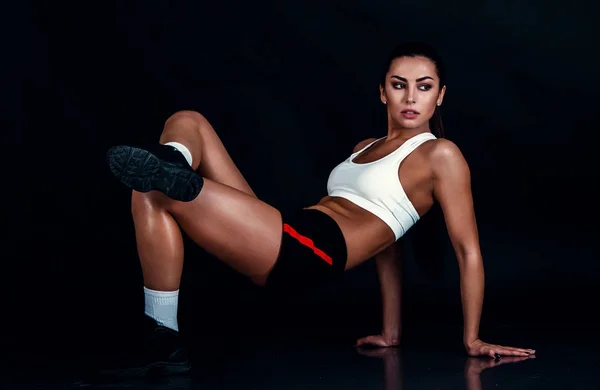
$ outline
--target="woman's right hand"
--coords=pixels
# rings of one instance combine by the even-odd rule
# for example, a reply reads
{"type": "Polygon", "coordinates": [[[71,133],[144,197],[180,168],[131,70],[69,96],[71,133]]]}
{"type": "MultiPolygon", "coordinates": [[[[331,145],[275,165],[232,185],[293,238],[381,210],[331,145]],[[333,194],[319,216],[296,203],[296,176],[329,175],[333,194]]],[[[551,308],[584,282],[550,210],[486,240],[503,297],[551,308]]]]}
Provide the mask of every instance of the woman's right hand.
{"type": "Polygon", "coordinates": [[[367,346],[376,347],[394,347],[399,345],[399,338],[393,340],[390,338],[383,335],[372,335],[361,338],[356,342],[355,347],[363,347],[367,346]]]}

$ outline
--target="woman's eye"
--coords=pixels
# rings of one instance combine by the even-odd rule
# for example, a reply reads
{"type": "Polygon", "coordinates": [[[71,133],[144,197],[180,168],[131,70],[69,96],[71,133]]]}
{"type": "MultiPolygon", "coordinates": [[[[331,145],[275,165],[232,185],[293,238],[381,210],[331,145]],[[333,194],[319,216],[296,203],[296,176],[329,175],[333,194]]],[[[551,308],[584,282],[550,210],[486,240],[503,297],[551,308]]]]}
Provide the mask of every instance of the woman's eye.
{"type": "MultiPolygon", "coordinates": [[[[393,88],[398,89],[406,88],[406,84],[402,83],[394,83],[392,84],[393,88]]],[[[432,86],[428,84],[423,84],[425,85],[420,85],[418,88],[423,91],[427,91],[431,89],[432,87],[432,86]]]]}

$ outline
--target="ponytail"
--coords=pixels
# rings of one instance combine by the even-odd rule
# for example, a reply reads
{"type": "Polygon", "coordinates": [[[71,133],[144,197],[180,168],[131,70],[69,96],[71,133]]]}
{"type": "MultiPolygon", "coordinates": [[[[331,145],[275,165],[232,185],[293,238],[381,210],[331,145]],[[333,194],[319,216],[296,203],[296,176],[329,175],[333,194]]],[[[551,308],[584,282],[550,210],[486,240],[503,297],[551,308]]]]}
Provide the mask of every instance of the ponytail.
{"type": "Polygon", "coordinates": [[[430,119],[429,124],[431,132],[438,138],[444,138],[444,129],[441,115],[441,111],[440,106],[436,106],[433,116],[430,119]]]}

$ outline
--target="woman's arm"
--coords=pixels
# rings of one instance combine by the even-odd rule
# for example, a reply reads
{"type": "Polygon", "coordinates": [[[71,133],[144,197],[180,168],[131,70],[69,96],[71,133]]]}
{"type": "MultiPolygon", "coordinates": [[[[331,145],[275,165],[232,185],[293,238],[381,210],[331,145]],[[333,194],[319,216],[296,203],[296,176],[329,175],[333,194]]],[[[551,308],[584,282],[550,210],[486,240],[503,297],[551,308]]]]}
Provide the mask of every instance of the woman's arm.
{"type": "Polygon", "coordinates": [[[452,142],[440,139],[432,154],[433,180],[433,192],[443,211],[448,233],[457,257],[460,271],[460,287],[463,309],[464,324],[463,341],[466,347],[478,339],[484,292],[484,268],[481,254],[472,198],[469,168],[461,152],[452,142]]]}
{"type": "Polygon", "coordinates": [[[402,240],[399,240],[374,257],[379,281],[382,300],[383,315],[382,324],[382,335],[385,341],[393,345],[398,345],[400,340],[401,332],[401,272],[403,249],[402,240]]]}
{"type": "Polygon", "coordinates": [[[401,271],[403,252],[403,242],[399,240],[375,256],[376,269],[379,281],[382,300],[383,317],[382,322],[382,331],[381,335],[375,335],[362,338],[357,341],[357,346],[364,345],[375,345],[384,347],[389,346],[396,346],[400,344],[401,330],[401,271]]]}
{"type": "Polygon", "coordinates": [[[439,139],[432,153],[433,181],[433,192],[443,211],[448,232],[459,263],[460,275],[460,286],[463,309],[464,327],[463,342],[470,355],[487,355],[492,356],[501,355],[525,356],[536,351],[483,343],[479,338],[479,330],[484,294],[484,270],[475,216],[471,189],[470,170],[462,154],[456,145],[447,140],[439,139]]]}

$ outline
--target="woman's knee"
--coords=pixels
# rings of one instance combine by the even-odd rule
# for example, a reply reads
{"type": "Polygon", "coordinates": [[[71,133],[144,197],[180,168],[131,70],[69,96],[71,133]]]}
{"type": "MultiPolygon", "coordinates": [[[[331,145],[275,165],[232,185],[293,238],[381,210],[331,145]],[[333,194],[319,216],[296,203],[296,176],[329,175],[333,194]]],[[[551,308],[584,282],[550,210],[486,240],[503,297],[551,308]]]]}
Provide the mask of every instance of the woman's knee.
{"type": "Polygon", "coordinates": [[[208,120],[204,116],[198,112],[190,110],[182,110],[174,113],[167,119],[165,123],[165,127],[170,126],[193,126],[199,129],[208,124],[208,120]]]}
{"type": "Polygon", "coordinates": [[[133,190],[132,192],[131,205],[131,212],[134,219],[141,217],[150,213],[155,212],[159,209],[166,210],[168,198],[164,196],[157,191],[151,191],[144,193],[133,190]]]}

